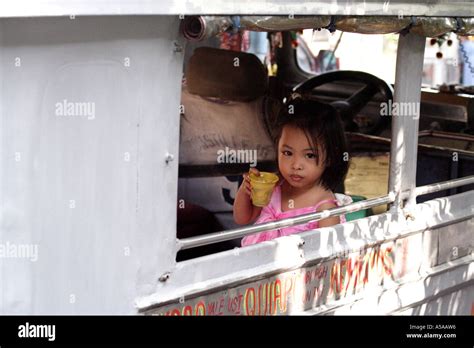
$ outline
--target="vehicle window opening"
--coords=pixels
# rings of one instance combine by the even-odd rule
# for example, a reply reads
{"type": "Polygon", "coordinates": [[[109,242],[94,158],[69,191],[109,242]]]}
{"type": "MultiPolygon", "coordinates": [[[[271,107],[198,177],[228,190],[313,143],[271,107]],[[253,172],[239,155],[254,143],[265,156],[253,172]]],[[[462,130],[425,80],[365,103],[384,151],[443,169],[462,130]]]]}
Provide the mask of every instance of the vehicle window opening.
{"type": "MultiPolygon", "coordinates": [[[[266,83],[255,83],[250,87],[237,90],[225,85],[224,73],[221,69],[218,83],[208,84],[200,80],[199,97],[194,96],[193,75],[185,77],[183,87],[185,97],[190,98],[190,104],[183,103],[185,107],[181,120],[185,122],[190,112],[205,110],[202,103],[213,106],[216,122],[211,122],[213,131],[203,128],[202,132],[184,134],[181,127],[180,170],[178,205],[178,239],[188,238],[238,228],[232,217],[232,207],[237,189],[242,184],[242,174],[248,170],[251,155],[247,154],[246,162],[235,159],[235,163],[218,163],[218,150],[227,151],[223,156],[232,156],[232,151],[240,148],[250,150],[256,139],[245,138],[246,132],[242,130],[243,120],[232,119],[234,126],[220,127],[219,122],[223,114],[219,107],[237,107],[238,103],[250,104],[258,99],[260,120],[256,128],[269,140],[273,136],[272,129],[276,121],[271,111],[282,106],[278,101],[291,94],[294,89],[312,93],[312,97],[323,102],[342,102],[347,140],[350,145],[350,168],[344,183],[337,191],[351,196],[354,203],[387,195],[391,132],[390,117],[381,117],[381,105],[385,103],[389,105],[393,99],[393,86],[373,75],[362,72],[336,71],[329,82],[315,78],[313,84],[308,84],[308,77],[340,67],[340,61],[334,52],[324,52],[320,58],[319,70],[314,67],[317,62],[309,56],[308,46],[298,32],[286,32],[266,33],[245,31],[238,34],[226,33],[199,45],[216,48],[200,50],[202,55],[208,54],[211,62],[203,65],[209,70],[216,67],[211,59],[225,53],[221,50],[235,51],[234,64],[242,63],[237,52],[249,52],[261,62],[267,79],[266,83]],[[311,72],[302,68],[301,50],[305,50],[307,65],[311,67],[311,72]],[[236,141],[233,131],[244,137],[236,141]],[[366,86],[365,94],[360,94],[360,86],[366,86]],[[222,135],[222,129],[230,132],[222,135]],[[186,153],[186,148],[195,151],[186,153]]],[[[423,88],[422,95],[417,180],[417,187],[474,174],[472,155],[473,137],[468,137],[472,129],[474,116],[470,114],[458,123],[449,118],[448,114],[465,111],[457,100],[437,108],[438,102],[429,88],[423,88]],[[448,130],[467,134],[462,139],[434,130],[439,125],[448,130]],[[436,172],[436,177],[426,174],[433,165],[447,169],[436,172]],[[449,148],[441,149],[435,146],[441,141],[449,142],[449,148]],[[451,160],[457,150],[460,161],[454,164],[451,160]]],[[[179,251],[177,257],[179,261],[239,247],[242,237],[231,240],[179,251]]],[[[257,148],[259,170],[276,171],[276,165],[272,159],[274,151],[267,140],[257,148]]],[[[356,212],[348,213],[348,221],[387,211],[387,204],[380,204],[390,199],[381,199],[378,204],[356,212]]],[[[473,185],[426,194],[417,198],[418,203],[435,198],[471,190],[473,185]]],[[[189,72],[188,68],[192,53],[196,54],[200,51],[191,45],[186,51],[185,72],[189,72]]],[[[197,123],[209,125],[210,117],[205,120],[201,117],[197,123]]],[[[393,50],[393,36],[389,36],[387,45],[393,50]]],[[[336,45],[341,45],[343,32],[339,32],[336,45]]],[[[249,73],[253,79],[262,71],[249,73]]]]}

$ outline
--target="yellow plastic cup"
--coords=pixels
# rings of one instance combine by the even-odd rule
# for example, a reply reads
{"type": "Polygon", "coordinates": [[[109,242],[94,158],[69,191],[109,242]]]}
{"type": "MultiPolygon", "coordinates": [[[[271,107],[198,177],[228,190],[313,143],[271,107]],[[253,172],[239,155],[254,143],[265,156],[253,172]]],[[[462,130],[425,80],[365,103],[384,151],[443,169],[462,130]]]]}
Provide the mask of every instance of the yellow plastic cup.
{"type": "Polygon", "coordinates": [[[260,176],[256,176],[252,171],[249,176],[252,188],[251,193],[252,205],[259,207],[263,207],[269,204],[273,190],[274,186],[278,182],[279,178],[278,176],[272,173],[266,172],[260,172],[260,176]]]}

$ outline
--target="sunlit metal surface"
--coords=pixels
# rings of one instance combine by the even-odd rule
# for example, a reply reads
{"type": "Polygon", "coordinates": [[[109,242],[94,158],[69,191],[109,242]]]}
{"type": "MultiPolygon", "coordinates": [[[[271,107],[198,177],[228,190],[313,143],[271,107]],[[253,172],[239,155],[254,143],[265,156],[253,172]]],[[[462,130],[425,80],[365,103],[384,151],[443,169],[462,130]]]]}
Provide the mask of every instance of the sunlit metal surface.
{"type": "Polygon", "coordinates": [[[452,32],[462,35],[474,35],[474,19],[470,18],[440,17],[394,16],[291,16],[189,16],[184,18],[182,28],[184,36],[189,40],[197,41],[217,35],[229,29],[241,29],[253,31],[262,31],[266,32],[311,29],[325,29],[364,34],[382,34],[411,32],[426,37],[437,37],[452,32]]]}
{"type": "Polygon", "coordinates": [[[329,26],[331,22],[331,16],[242,16],[240,22],[240,26],[246,30],[257,31],[281,31],[294,30],[295,27],[304,29],[311,28],[323,28],[329,26]]]}
{"type": "MultiPolygon", "coordinates": [[[[415,107],[410,112],[392,116],[392,126],[389,183],[388,191],[396,193],[396,198],[391,209],[398,209],[402,208],[402,192],[410,189],[411,193],[408,203],[410,205],[414,203],[415,197],[413,193],[416,183],[419,120],[420,112],[419,107],[415,107]]],[[[411,33],[407,35],[400,35],[398,43],[397,53],[394,101],[394,105],[420,105],[421,95],[420,87],[421,85],[425,46],[426,40],[422,36],[411,33]]]]}
{"type": "MultiPolygon", "coordinates": [[[[321,220],[330,216],[339,216],[348,213],[362,210],[393,202],[395,198],[393,194],[383,196],[355,203],[345,206],[336,208],[321,212],[301,215],[296,217],[236,229],[214,233],[206,235],[178,240],[178,249],[182,250],[215,243],[241,237],[252,234],[268,230],[296,225],[311,221],[321,220]]],[[[474,176],[470,176],[463,178],[457,179],[429,185],[418,187],[414,190],[414,195],[418,196],[441,191],[470,184],[474,184],[474,176]]],[[[400,199],[406,199],[410,197],[410,191],[406,190],[400,194],[400,199]]]]}
{"type": "Polygon", "coordinates": [[[341,17],[336,20],[335,25],[336,29],[347,32],[366,34],[386,34],[399,32],[410,25],[411,21],[411,18],[405,16],[400,18],[398,17],[367,16],[365,17],[341,17]]]}
{"type": "MultiPolygon", "coordinates": [[[[410,32],[413,32],[422,36],[431,37],[437,37],[449,32],[456,32],[461,24],[458,19],[452,18],[435,18],[417,17],[414,25],[410,30],[410,32]]],[[[473,28],[472,23],[465,23],[466,27],[473,28]]],[[[464,32],[459,31],[458,34],[464,34],[464,32]]]]}
{"type": "Polygon", "coordinates": [[[474,176],[468,176],[470,177],[461,178],[448,181],[419,187],[416,188],[415,191],[416,196],[419,196],[435,192],[446,190],[453,188],[462,186],[472,184],[474,183],[474,176]]]}
{"type": "Polygon", "coordinates": [[[346,213],[358,211],[393,202],[394,196],[389,194],[384,196],[371,199],[324,211],[316,213],[306,214],[273,222],[264,223],[236,229],[213,233],[201,236],[178,240],[178,245],[180,250],[216,243],[222,241],[229,240],[264,231],[296,225],[311,221],[320,220],[332,216],[338,216],[346,213]]]}
{"type": "MultiPolygon", "coordinates": [[[[445,258],[438,257],[438,250],[443,249],[446,256],[456,246],[459,250],[459,257],[468,256],[468,263],[473,263],[470,248],[474,226],[474,207],[465,204],[474,200],[474,192],[470,191],[448,197],[440,198],[417,205],[413,218],[406,219],[403,215],[386,213],[326,228],[320,231],[310,231],[277,239],[243,248],[237,248],[232,250],[178,263],[167,284],[160,284],[153,295],[137,299],[136,306],[142,311],[173,303],[181,305],[181,299],[186,301],[199,296],[215,293],[221,289],[228,290],[233,287],[261,280],[268,282],[271,275],[294,270],[298,271],[306,265],[320,264],[363,249],[380,246],[395,241],[398,255],[395,264],[406,264],[406,255],[403,251],[404,239],[410,238],[409,245],[413,243],[410,254],[413,260],[417,262],[406,269],[416,275],[421,275],[420,282],[425,280],[425,273],[419,274],[420,266],[429,267],[446,265],[448,272],[452,273],[453,262],[447,264],[445,258]],[[460,243],[467,246],[461,251],[460,243]],[[454,240],[456,235],[461,235],[459,239],[454,240]]],[[[453,284],[467,284],[466,280],[472,279],[472,271],[453,284]]],[[[387,309],[379,303],[373,309],[380,313],[387,309]]],[[[399,309],[401,306],[398,302],[391,310],[399,309]]],[[[412,299],[409,295],[403,298],[404,302],[412,299]]],[[[398,288],[401,283],[396,283],[394,289],[398,288]]]]}
{"type": "Polygon", "coordinates": [[[461,18],[459,19],[460,27],[458,33],[462,35],[474,35],[474,18],[461,18]]]}
{"type": "Polygon", "coordinates": [[[194,0],[190,1],[174,0],[133,0],[80,0],[76,1],[64,0],[2,0],[0,4],[0,17],[7,17],[69,16],[74,15],[78,16],[93,15],[224,15],[228,14],[243,15],[273,15],[277,14],[312,15],[353,15],[432,16],[459,16],[470,17],[474,16],[474,7],[471,0],[434,0],[430,1],[386,0],[367,0],[363,1],[343,0],[321,0],[311,1],[289,0],[194,0]]]}

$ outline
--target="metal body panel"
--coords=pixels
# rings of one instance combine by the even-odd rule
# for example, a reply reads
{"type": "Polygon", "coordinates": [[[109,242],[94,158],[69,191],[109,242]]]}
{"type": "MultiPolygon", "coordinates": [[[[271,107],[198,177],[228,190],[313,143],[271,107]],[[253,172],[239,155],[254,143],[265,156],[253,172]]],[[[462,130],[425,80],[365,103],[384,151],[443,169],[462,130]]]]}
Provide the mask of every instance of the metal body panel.
{"type": "Polygon", "coordinates": [[[254,14],[269,15],[273,14],[314,15],[398,15],[402,14],[406,16],[456,16],[467,17],[474,16],[474,8],[471,1],[463,0],[435,0],[425,1],[393,0],[389,1],[379,0],[356,1],[350,0],[324,0],[310,1],[288,0],[215,0],[211,1],[199,0],[186,1],[178,0],[138,0],[134,1],[120,0],[82,0],[78,1],[58,0],[5,0],[0,3],[0,16],[5,17],[67,16],[72,15],[80,16],[91,15],[158,15],[219,14],[223,15],[230,14],[254,14]]]}
{"type": "MultiPolygon", "coordinates": [[[[375,276],[374,282],[368,285],[378,286],[382,282],[389,284],[390,274],[396,274],[393,283],[406,279],[415,274],[437,266],[438,235],[445,232],[440,227],[453,224],[469,231],[468,239],[472,240],[474,229],[474,207],[464,204],[474,200],[474,192],[470,191],[462,194],[430,201],[415,206],[415,216],[424,218],[406,219],[402,216],[389,213],[369,217],[344,224],[285,237],[251,246],[178,263],[176,269],[172,271],[166,285],[161,287],[154,295],[136,300],[139,310],[152,314],[163,313],[177,309],[180,314],[187,313],[187,302],[193,309],[195,315],[197,307],[199,315],[202,306],[198,303],[208,297],[208,303],[219,302],[214,306],[221,307],[220,300],[224,295],[224,305],[230,301],[228,295],[234,299],[242,294],[242,300],[246,294],[240,291],[253,288],[250,292],[269,282],[275,284],[276,280],[269,277],[283,275],[280,280],[290,278],[296,279],[307,272],[324,275],[315,286],[326,299],[335,300],[329,296],[331,277],[332,266],[348,255],[362,255],[362,259],[372,248],[382,250],[391,247],[394,253],[388,262],[392,264],[391,273],[387,276],[375,276]],[[235,288],[235,292],[228,291],[235,288]]],[[[308,303],[294,303],[296,312],[303,310],[308,303]]],[[[374,270],[383,272],[387,263],[383,263],[382,268],[374,270]]],[[[469,281],[473,275],[469,272],[465,281],[469,281]]],[[[464,257],[472,258],[472,253],[464,257]]]]}
{"type": "MultiPolygon", "coordinates": [[[[402,238],[410,239],[413,248],[421,247],[427,250],[413,261],[420,268],[434,266],[439,231],[421,235],[422,231],[448,224],[465,223],[469,232],[474,231],[473,221],[474,207],[465,204],[474,201],[474,191],[414,206],[416,220],[407,220],[400,210],[348,223],[176,264],[176,210],[178,173],[179,107],[183,54],[179,47],[179,18],[170,16],[80,17],[90,15],[159,14],[182,14],[182,10],[208,13],[216,4],[225,13],[269,11],[290,12],[294,9],[316,13],[328,10],[328,2],[273,2],[218,2],[214,4],[166,2],[119,2],[9,1],[0,3],[0,17],[68,16],[63,18],[0,19],[0,199],[0,237],[3,244],[37,246],[36,259],[0,257],[0,279],[7,279],[0,287],[0,314],[92,314],[132,313],[194,297],[308,267],[317,267],[318,263],[333,267],[340,255],[355,255],[353,251],[363,248],[392,247],[402,238]]],[[[456,15],[442,12],[448,1],[439,1],[436,6],[417,3],[408,9],[418,16],[424,11],[441,15],[456,15]]],[[[362,14],[352,0],[347,14],[362,14]]],[[[367,6],[381,6],[382,2],[365,2],[367,6]]],[[[467,4],[449,2],[452,9],[467,4]]],[[[388,6],[384,13],[391,14],[396,7],[388,6]]],[[[377,285],[388,278],[374,278],[377,285]]],[[[334,7],[331,11],[335,15],[341,9],[334,7]]],[[[402,9],[402,1],[394,4],[402,9]]]]}
{"type": "MultiPolygon", "coordinates": [[[[243,315],[332,314],[355,315],[386,314],[399,311],[406,307],[419,307],[420,303],[433,302],[442,294],[447,295],[461,288],[467,288],[474,283],[474,260],[470,255],[448,266],[430,266],[429,253],[418,252],[425,246],[422,240],[429,240],[438,231],[424,231],[390,242],[368,248],[363,251],[337,255],[333,259],[238,286],[229,288],[206,296],[181,300],[179,304],[171,304],[155,310],[150,310],[147,314],[170,315],[243,315]]],[[[462,314],[470,311],[473,296],[465,293],[457,306],[448,300],[444,309],[436,314],[462,314]]],[[[427,242],[428,246],[435,251],[438,245],[427,242]]]]}
{"type": "Polygon", "coordinates": [[[440,229],[438,247],[437,265],[452,261],[464,256],[472,254],[474,251],[474,236],[472,236],[472,232],[473,224],[468,221],[464,221],[455,225],[446,226],[440,229]]]}
{"type": "Polygon", "coordinates": [[[452,291],[441,296],[437,296],[427,301],[424,301],[415,306],[411,306],[401,311],[393,313],[394,314],[417,316],[418,315],[427,315],[436,316],[443,315],[446,313],[467,316],[472,315],[472,303],[474,303],[474,283],[456,291],[452,291]]]}
{"type": "Polygon", "coordinates": [[[0,314],[49,314],[134,313],[133,298],[152,293],[159,277],[171,267],[175,258],[176,212],[177,189],[178,161],[165,162],[166,152],[178,156],[180,87],[182,70],[182,53],[175,53],[173,41],[179,40],[179,19],[172,17],[92,17],[71,19],[67,18],[7,19],[0,20],[0,72],[1,82],[0,103],[0,242],[15,246],[37,245],[37,259],[0,257],[0,314]],[[77,103],[85,103],[90,108],[81,109],[77,103]]]}
{"type": "MultiPolygon", "coordinates": [[[[388,191],[395,193],[396,197],[393,206],[396,210],[402,207],[402,197],[401,192],[408,190],[413,191],[416,185],[416,175],[417,159],[419,119],[421,91],[420,92],[422,76],[424,51],[426,40],[423,36],[412,33],[405,35],[399,35],[399,39],[397,53],[397,60],[396,79],[394,89],[394,106],[398,106],[400,110],[404,106],[416,106],[409,109],[411,113],[392,114],[391,156],[388,191]]],[[[410,194],[408,204],[416,203],[414,194],[410,194]]]]}
{"type": "Polygon", "coordinates": [[[297,16],[290,15],[258,16],[250,16],[246,15],[234,17],[228,16],[188,16],[183,19],[183,34],[189,41],[200,41],[217,35],[229,30],[234,30],[238,29],[254,31],[272,32],[277,31],[298,31],[306,29],[319,30],[323,28],[334,30],[364,34],[382,34],[411,32],[426,37],[438,37],[447,33],[454,32],[460,35],[474,35],[474,20],[470,18],[448,17],[418,17],[410,15],[404,15],[404,11],[400,11],[398,16],[331,16],[327,15],[297,16]]]}
{"type": "Polygon", "coordinates": [[[447,265],[438,266],[415,275],[402,283],[391,286],[381,286],[378,293],[371,292],[369,297],[367,292],[362,292],[355,298],[339,301],[326,308],[311,310],[305,313],[311,315],[317,314],[330,315],[378,315],[382,314],[399,315],[470,315],[472,304],[474,300],[474,264],[472,255],[458,260],[447,265]]]}

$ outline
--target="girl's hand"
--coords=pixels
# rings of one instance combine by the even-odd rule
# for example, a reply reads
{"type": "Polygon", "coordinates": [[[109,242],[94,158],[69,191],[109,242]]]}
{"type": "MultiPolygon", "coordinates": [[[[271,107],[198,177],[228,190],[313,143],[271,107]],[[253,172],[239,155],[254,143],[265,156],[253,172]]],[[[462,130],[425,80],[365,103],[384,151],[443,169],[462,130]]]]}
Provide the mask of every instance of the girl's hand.
{"type": "Polygon", "coordinates": [[[262,174],[255,168],[250,168],[248,173],[243,174],[243,178],[244,180],[240,186],[235,199],[233,209],[233,214],[234,220],[237,224],[242,225],[246,225],[255,221],[256,221],[262,210],[262,208],[253,205],[251,199],[251,193],[252,189],[249,176],[252,172],[253,175],[259,176],[262,174]]]}
{"type": "Polygon", "coordinates": [[[251,189],[252,189],[250,181],[249,174],[252,173],[257,176],[260,176],[260,171],[259,173],[258,169],[251,167],[248,173],[246,173],[243,175],[244,181],[242,185],[246,194],[250,197],[251,193],[251,189]]]}

